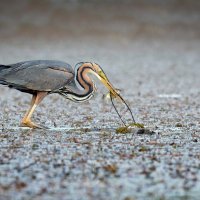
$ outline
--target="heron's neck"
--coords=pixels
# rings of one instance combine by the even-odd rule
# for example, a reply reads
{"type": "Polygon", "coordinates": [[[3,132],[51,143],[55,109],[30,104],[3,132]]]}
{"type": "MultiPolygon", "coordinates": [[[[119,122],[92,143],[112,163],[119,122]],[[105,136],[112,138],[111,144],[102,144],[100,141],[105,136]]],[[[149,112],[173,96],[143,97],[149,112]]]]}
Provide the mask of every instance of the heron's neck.
{"type": "Polygon", "coordinates": [[[75,76],[75,80],[76,86],[77,87],[73,88],[73,92],[68,97],[72,100],[78,102],[85,101],[92,97],[92,95],[94,91],[94,84],[93,82],[88,75],[89,71],[90,73],[91,67],[89,66],[80,66],[77,70],[75,76]]]}

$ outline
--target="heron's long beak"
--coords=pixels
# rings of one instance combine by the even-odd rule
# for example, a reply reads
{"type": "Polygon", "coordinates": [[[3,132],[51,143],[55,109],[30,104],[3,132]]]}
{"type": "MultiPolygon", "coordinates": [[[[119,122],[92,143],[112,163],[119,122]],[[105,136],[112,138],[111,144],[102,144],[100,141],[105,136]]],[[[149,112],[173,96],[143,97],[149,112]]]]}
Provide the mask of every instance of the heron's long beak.
{"type": "Polygon", "coordinates": [[[101,71],[97,72],[97,73],[92,70],[90,72],[98,77],[99,79],[106,87],[110,92],[111,94],[114,98],[118,97],[118,98],[122,99],[122,98],[119,93],[118,90],[115,89],[112,85],[103,71],[101,71]]]}
{"type": "Polygon", "coordinates": [[[100,80],[106,87],[111,93],[114,97],[119,97],[120,96],[118,92],[112,85],[106,76],[103,71],[100,71],[98,74],[100,80]]]}

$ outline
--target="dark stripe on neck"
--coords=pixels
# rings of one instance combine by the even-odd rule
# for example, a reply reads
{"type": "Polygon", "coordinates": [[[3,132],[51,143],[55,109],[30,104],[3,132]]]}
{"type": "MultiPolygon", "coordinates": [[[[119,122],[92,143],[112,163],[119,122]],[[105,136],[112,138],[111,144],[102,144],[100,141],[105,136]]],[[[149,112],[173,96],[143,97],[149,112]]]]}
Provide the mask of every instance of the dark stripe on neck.
{"type": "MultiPolygon", "coordinates": [[[[88,84],[89,89],[87,93],[82,95],[74,94],[79,97],[84,97],[90,94],[91,92],[92,94],[93,88],[94,87],[83,78],[83,73],[85,69],[91,69],[92,71],[92,68],[88,66],[84,67],[83,68],[80,72],[80,77],[87,86],[88,84]]],[[[82,88],[85,89],[85,88],[81,83],[78,78],[78,76],[80,68],[77,70],[76,79],[77,81],[82,88]]]]}
{"type": "MultiPolygon", "coordinates": [[[[92,95],[93,91],[93,84],[88,83],[83,77],[83,74],[84,70],[89,69],[93,70],[92,69],[92,68],[88,66],[86,66],[82,68],[80,72],[80,80],[81,78],[83,82],[87,85],[89,89],[88,89],[87,93],[83,94],[79,94],[72,92],[74,91],[69,91],[69,90],[65,92],[63,90],[61,93],[64,97],[66,92],[68,94],[69,94],[73,96],[73,99],[69,98],[72,100],[78,102],[85,101],[89,99],[92,95]]],[[[78,78],[78,76],[80,68],[77,70],[76,77],[75,77],[79,85],[84,89],[83,92],[85,89],[85,88],[81,83],[78,78]]]]}
{"type": "MultiPolygon", "coordinates": [[[[80,72],[81,79],[90,87],[90,85],[83,77],[83,73],[85,69],[91,69],[92,71],[92,68],[88,66],[84,67],[83,68],[80,72]]],[[[80,86],[85,89],[84,87],[79,80],[78,77],[79,72],[80,68],[78,68],[76,75],[76,79],[80,86]]]]}

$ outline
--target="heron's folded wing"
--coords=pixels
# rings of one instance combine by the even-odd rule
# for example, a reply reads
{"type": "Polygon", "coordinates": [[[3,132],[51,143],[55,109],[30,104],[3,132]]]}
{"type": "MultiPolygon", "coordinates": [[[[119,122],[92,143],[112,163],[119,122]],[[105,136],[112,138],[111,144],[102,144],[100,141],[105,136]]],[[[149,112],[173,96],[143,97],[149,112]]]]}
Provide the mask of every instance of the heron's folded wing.
{"type": "Polygon", "coordinates": [[[74,74],[70,71],[64,68],[56,67],[44,67],[38,68],[34,66],[33,67],[23,68],[19,70],[13,72],[13,74],[11,70],[9,73],[5,73],[3,77],[2,78],[7,84],[12,86],[17,89],[25,89],[39,91],[50,91],[48,92],[54,91],[66,85],[73,80],[74,76],[74,74]]]}

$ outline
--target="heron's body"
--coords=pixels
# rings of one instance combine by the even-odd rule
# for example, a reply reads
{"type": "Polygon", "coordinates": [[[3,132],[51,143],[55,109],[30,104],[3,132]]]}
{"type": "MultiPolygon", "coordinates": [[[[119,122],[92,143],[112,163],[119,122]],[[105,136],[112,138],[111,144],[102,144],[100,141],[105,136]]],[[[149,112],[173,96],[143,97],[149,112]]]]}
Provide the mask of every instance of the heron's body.
{"type": "Polygon", "coordinates": [[[28,111],[22,121],[23,125],[33,128],[40,128],[42,127],[31,122],[31,118],[32,114],[36,107],[42,100],[45,96],[51,93],[58,93],[68,99],[78,102],[88,100],[92,95],[94,91],[94,85],[92,81],[87,74],[90,73],[94,74],[109,88],[111,92],[115,93],[102,69],[98,65],[94,63],[81,63],[81,66],[75,70],[67,63],[59,61],[49,60],[37,60],[33,61],[27,61],[9,65],[0,65],[0,84],[19,90],[26,93],[32,94],[33,96],[30,109],[28,111]]]}

